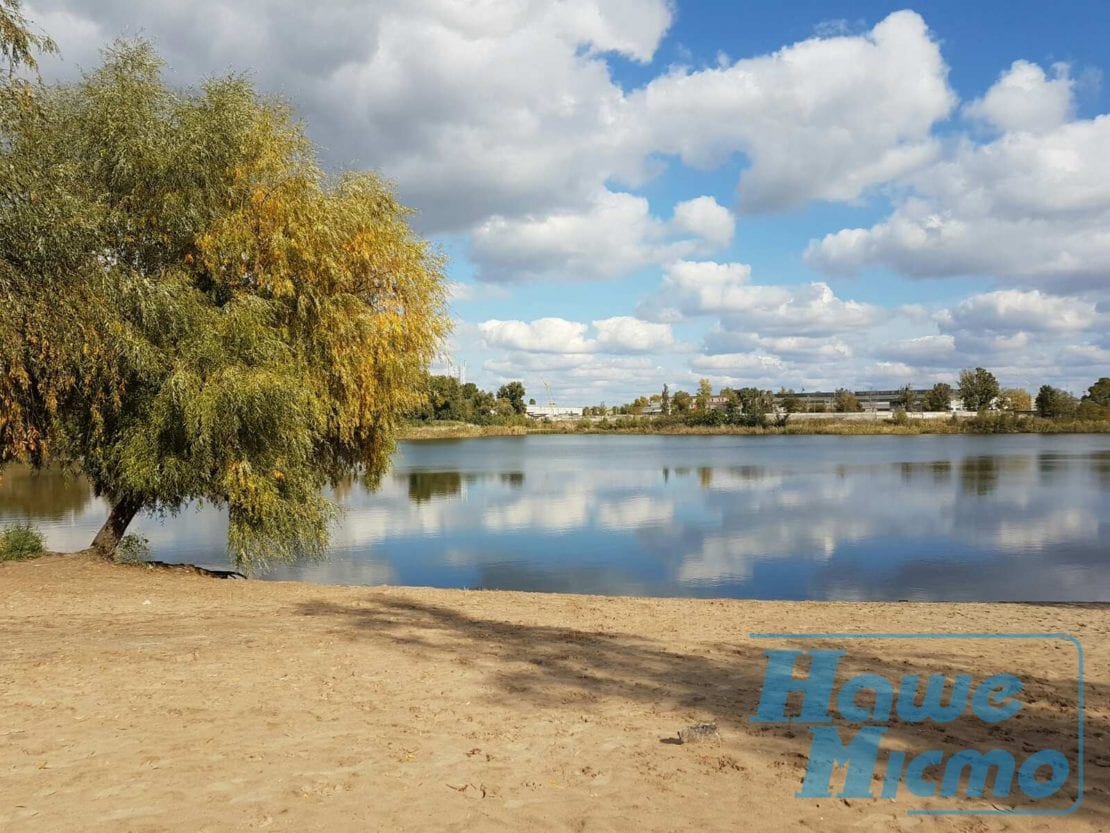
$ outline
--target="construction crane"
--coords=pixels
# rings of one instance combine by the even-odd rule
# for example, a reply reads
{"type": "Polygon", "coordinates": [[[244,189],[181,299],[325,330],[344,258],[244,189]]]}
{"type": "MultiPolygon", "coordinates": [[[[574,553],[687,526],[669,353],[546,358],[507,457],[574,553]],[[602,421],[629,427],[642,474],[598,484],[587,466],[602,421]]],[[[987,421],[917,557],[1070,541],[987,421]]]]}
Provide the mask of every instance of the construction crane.
{"type": "Polygon", "coordinates": [[[548,403],[551,413],[551,418],[556,420],[556,406],[552,394],[550,386],[544,378],[542,381],[547,393],[548,403]]]}

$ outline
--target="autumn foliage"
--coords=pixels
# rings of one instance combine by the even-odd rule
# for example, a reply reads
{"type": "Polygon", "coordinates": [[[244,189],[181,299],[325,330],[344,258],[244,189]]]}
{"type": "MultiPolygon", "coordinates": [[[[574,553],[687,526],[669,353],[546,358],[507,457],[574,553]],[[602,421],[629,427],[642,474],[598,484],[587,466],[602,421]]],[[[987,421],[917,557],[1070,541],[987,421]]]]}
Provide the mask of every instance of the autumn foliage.
{"type": "Polygon", "coordinates": [[[244,566],[322,551],[333,510],[324,488],[354,474],[372,481],[386,469],[400,415],[419,404],[425,371],[448,329],[442,258],[407,225],[408,214],[381,179],[369,172],[329,177],[316,162],[313,149],[283,103],[262,99],[243,78],[216,79],[197,91],[177,91],[162,82],[160,61],[148,44],[120,44],[106,55],[105,65],[72,86],[34,88],[32,104],[25,96],[0,98],[0,462],[57,463],[81,471],[114,508],[95,545],[108,554],[139,509],[175,511],[194,499],[227,506],[230,516],[229,551],[244,566]]]}

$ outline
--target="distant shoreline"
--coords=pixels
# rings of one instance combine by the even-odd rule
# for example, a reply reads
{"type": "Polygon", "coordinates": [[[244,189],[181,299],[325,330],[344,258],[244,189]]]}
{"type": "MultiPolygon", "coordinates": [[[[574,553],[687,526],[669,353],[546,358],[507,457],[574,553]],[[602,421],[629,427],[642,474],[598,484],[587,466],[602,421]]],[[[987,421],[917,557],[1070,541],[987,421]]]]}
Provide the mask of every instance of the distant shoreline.
{"type": "Polygon", "coordinates": [[[887,418],[865,421],[792,419],[785,427],[722,426],[654,425],[648,420],[635,421],[631,424],[610,423],[607,427],[597,423],[568,422],[528,425],[479,425],[457,422],[438,422],[404,425],[396,437],[401,440],[424,440],[522,436],[542,434],[577,435],[615,435],[706,436],[730,435],[749,436],[784,435],[902,436],[976,434],[1095,434],[1110,433],[1110,421],[1054,421],[1034,418],[1009,425],[992,426],[975,423],[975,417],[962,418],[956,423],[943,419],[922,420],[911,417],[905,424],[898,424],[887,418]]]}

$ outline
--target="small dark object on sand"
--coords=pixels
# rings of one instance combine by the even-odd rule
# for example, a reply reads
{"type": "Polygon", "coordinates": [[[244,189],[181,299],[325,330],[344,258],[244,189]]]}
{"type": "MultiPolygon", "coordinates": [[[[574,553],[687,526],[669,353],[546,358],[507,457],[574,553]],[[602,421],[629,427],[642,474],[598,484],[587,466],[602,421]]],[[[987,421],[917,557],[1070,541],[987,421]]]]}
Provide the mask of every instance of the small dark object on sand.
{"type": "Polygon", "coordinates": [[[714,722],[710,723],[697,723],[678,731],[678,738],[681,744],[704,742],[714,738],[719,744],[720,740],[720,735],[717,723],[714,722]]]}
{"type": "Polygon", "coordinates": [[[234,570],[218,568],[208,568],[197,565],[185,563],[170,563],[159,561],[145,561],[140,563],[150,568],[181,570],[209,577],[222,579],[243,580],[247,578],[244,574],[234,570]]]}

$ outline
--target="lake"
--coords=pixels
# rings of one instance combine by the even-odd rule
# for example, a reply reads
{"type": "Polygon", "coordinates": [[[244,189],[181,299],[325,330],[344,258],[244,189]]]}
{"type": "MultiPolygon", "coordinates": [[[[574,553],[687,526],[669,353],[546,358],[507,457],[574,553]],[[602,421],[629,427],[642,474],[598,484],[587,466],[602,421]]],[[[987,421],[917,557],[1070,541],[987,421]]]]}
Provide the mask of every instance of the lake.
{"type": "MultiPolygon", "coordinates": [[[[537,436],[401,443],[391,471],[373,494],[354,485],[337,496],[346,510],[327,561],[277,567],[262,578],[330,583],[418,585],[632,595],[794,599],[1110,601],[1110,435],[894,436],[537,436]]],[[[83,481],[59,474],[8,467],[0,484],[0,523],[30,519],[44,532],[51,549],[68,550],[86,547],[108,511],[83,481]]],[[[225,565],[226,515],[207,506],[164,519],[141,517],[131,530],[149,538],[153,559],[225,565]]]]}

